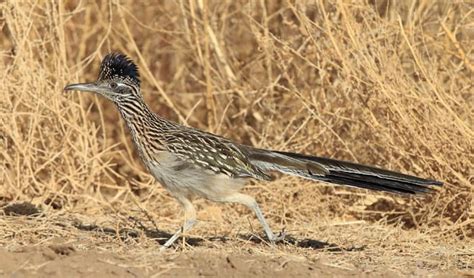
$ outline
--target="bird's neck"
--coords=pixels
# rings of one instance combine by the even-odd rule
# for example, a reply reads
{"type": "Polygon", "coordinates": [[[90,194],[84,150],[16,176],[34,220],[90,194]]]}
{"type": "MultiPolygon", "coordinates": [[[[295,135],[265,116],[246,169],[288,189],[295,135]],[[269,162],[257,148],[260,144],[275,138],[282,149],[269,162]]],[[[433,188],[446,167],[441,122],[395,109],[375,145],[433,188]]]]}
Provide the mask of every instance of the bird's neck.
{"type": "Polygon", "coordinates": [[[115,103],[133,138],[133,139],[137,139],[138,133],[142,132],[147,129],[150,122],[151,122],[154,115],[146,104],[143,99],[126,99],[119,101],[115,103]]]}
{"type": "Polygon", "coordinates": [[[140,121],[145,119],[149,117],[152,113],[147,105],[142,98],[126,98],[115,102],[115,103],[123,118],[128,124],[129,121],[133,122],[134,121],[140,121]]]}
{"type": "Polygon", "coordinates": [[[161,117],[152,112],[151,110],[142,98],[135,98],[133,99],[127,99],[116,102],[117,107],[120,113],[131,133],[134,135],[138,132],[143,132],[150,129],[155,130],[163,130],[172,123],[161,117]]]}
{"type": "Polygon", "coordinates": [[[164,134],[166,129],[167,121],[152,112],[146,104],[143,99],[132,99],[128,100],[125,100],[115,103],[130,132],[132,140],[137,149],[140,156],[144,163],[148,166],[148,162],[153,160],[152,153],[164,149],[161,139],[164,134]],[[154,149],[150,147],[154,145],[154,149]]]}

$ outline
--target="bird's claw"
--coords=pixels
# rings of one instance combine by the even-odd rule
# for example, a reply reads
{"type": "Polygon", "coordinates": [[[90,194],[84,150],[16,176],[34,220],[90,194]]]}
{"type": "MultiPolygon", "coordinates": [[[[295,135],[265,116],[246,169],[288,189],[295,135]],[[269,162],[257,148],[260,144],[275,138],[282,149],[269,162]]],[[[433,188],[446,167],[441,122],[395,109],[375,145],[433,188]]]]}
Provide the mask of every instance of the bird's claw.
{"type": "Polygon", "coordinates": [[[277,235],[274,234],[272,239],[270,239],[270,242],[273,244],[280,242],[284,240],[286,236],[286,232],[285,229],[281,229],[283,230],[277,235]]]}

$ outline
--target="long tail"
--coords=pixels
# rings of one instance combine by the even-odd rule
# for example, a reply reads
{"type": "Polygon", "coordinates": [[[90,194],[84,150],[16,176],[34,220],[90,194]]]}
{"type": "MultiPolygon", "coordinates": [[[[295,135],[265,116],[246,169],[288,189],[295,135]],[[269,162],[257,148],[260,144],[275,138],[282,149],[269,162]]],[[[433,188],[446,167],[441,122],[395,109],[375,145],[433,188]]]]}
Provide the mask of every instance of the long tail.
{"type": "Polygon", "coordinates": [[[412,194],[433,192],[433,188],[429,186],[441,186],[442,182],[434,180],[420,178],[374,167],[348,162],[325,158],[292,153],[255,149],[250,153],[250,158],[254,164],[266,171],[278,171],[283,173],[310,179],[374,190],[396,193],[405,193],[412,194]]]}

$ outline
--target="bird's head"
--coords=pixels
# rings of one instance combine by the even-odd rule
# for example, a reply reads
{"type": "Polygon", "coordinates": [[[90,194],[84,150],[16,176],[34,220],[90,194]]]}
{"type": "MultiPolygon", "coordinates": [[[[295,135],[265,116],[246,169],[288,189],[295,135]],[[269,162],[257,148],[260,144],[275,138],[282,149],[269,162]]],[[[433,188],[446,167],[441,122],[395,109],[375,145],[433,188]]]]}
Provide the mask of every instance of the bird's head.
{"type": "Polygon", "coordinates": [[[69,84],[63,90],[73,90],[98,93],[115,102],[130,98],[141,98],[140,87],[140,82],[138,68],[134,62],[125,55],[120,53],[109,53],[103,58],[100,68],[99,76],[97,81],[88,83],[69,84]]]}

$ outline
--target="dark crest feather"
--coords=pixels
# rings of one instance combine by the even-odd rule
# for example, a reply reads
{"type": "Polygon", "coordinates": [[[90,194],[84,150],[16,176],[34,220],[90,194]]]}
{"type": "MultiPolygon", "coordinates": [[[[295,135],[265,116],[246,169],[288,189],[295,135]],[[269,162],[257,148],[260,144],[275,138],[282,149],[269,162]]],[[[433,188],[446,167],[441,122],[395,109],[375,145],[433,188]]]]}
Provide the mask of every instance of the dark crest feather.
{"type": "Polygon", "coordinates": [[[103,60],[100,67],[100,71],[98,80],[106,80],[110,79],[119,78],[131,81],[137,84],[140,84],[140,78],[137,65],[129,58],[125,55],[117,52],[113,52],[106,55],[103,60]]]}

